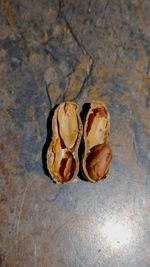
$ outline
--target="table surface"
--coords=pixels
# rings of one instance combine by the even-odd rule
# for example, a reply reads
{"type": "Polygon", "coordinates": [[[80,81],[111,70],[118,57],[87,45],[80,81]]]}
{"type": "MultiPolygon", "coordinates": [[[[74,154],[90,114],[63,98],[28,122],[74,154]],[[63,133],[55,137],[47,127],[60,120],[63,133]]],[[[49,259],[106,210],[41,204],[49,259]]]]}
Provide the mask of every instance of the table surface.
{"type": "Polygon", "coordinates": [[[0,120],[1,130],[1,173],[0,220],[1,233],[0,252],[0,266],[5,267],[21,266],[64,267],[142,267],[150,267],[150,15],[150,0],[101,0],[85,1],[77,0],[55,1],[42,0],[31,1],[7,0],[1,2],[0,13],[0,66],[1,114],[0,120]],[[84,103],[89,102],[96,99],[102,99],[106,104],[110,112],[111,120],[111,131],[110,140],[113,152],[113,163],[108,177],[102,182],[94,184],[78,179],[75,183],[67,185],[55,185],[44,172],[42,159],[43,149],[47,135],[47,120],[51,109],[63,101],[71,100],[76,102],[81,110],[84,103]]]}

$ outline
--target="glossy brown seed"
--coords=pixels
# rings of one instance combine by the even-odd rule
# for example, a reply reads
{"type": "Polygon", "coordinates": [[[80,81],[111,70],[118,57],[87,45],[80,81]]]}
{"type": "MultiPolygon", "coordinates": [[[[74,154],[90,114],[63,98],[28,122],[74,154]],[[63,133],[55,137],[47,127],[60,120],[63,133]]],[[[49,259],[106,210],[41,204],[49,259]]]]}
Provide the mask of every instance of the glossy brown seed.
{"type": "Polygon", "coordinates": [[[89,175],[92,179],[96,180],[104,178],[108,171],[110,163],[111,163],[112,157],[112,152],[109,145],[105,145],[103,146],[99,145],[94,149],[92,151],[87,158],[86,163],[87,170],[89,175]]]}

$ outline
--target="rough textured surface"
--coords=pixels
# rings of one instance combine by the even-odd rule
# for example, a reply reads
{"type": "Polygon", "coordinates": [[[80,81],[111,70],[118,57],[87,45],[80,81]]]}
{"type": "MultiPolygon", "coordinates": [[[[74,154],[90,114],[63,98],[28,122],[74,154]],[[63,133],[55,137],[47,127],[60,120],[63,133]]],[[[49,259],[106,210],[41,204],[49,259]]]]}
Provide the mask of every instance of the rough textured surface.
{"type": "Polygon", "coordinates": [[[0,0],[0,53],[1,127],[1,154],[0,165],[1,169],[0,224],[1,233],[0,238],[0,266],[5,267],[21,266],[82,267],[117,266],[140,267],[150,267],[150,106],[150,0],[96,0],[90,1],[72,0],[58,1],[38,0],[34,1],[0,0]],[[101,98],[107,104],[111,115],[111,141],[113,152],[113,163],[110,174],[105,181],[94,185],[80,180],[74,184],[66,186],[55,185],[44,173],[42,165],[42,151],[47,135],[47,129],[46,124],[50,109],[55,105],[64,100],[75,100],[82,107],[82,103],[101,98]]]}

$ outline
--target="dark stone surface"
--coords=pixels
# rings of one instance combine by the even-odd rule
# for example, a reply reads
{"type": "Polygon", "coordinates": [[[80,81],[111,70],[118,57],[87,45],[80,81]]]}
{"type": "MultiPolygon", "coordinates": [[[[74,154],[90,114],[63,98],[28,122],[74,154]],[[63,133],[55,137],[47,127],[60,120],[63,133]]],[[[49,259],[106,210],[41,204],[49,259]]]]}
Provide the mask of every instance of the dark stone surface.
{"type": "Polygon", "coordinates": [[[34,1],[2,0],[0,4],[0,68],[1,114],[0,123],[1,127],[0,184],[0,266],[5,267],[21,266],[82,267],[125,267],[150,267],[150,261],[150,103],[150,0],[109,0],[77,1],[72,0],[58,1],[38,0],[34,1]],[[113,164],[107,179],[100,183],[92,184],[78,179],[77,183],[64,186],[54,184],[44,173],[42,159],[42,152],[47,136],[47,120],[51,108],[65,100],[75,100],[79,105],[81,111],[84,102],[89,102],[94,99],[102,99],[108,106],[111,117],[111,143],[113,151],[113,164]]]}

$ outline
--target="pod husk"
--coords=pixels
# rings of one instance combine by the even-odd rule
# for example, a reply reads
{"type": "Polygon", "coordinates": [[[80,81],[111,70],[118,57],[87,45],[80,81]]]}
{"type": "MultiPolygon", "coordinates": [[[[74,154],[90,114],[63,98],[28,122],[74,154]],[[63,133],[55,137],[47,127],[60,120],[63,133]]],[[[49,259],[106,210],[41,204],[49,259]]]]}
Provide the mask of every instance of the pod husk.
{"type": "Polygon", "coordinates": [[[91,103],[85,119],[84,120],[84,130],[83,137],[84,147],[84,151],[81,164],[82,171],[82,175],[83,175],[85,179],[91,182],[95,183],[104,179],[107,175],[109,171],[112,159],[112,151],[109,144],[110,124],[110,115],[106,106],[102,101],[94,101],[91,103]],[[94,178],[89,174],[87,166],[87,160],[89,157],[91,161],[92,159],[92,154],[90,157],[90,153],[94,153],[91,151],[97,147],[99,146],[101,151],[104,151],[102,150],[107,149],[109,151],[110,155],[109,156],[110,162],[108,165],[110,166],[107,166],[106,171],[102,177],[94,178]],[[93,131],[93,135],[91,135],[91,144],[90,143],[87,136],[88,125],[90,116],[93,112],[93,110],[97,110],[95,109],[104,110],[105,110],[106,114],[106,126],[104,130],[104,137],[102,140],[102,135],[100,132],[99,139],[96,139],[93,131]],[[93,144],[93,146],[91,146],[92,142],[93,144]],[[93,137],[93,142],[92,140],[93,137]]]}
{"type": "MultiPolygon", "coordinates": [[[[79,170],[78,150],[81,138],[83,131],[82,123],[78,112],[78,105],[73,102],[62,102],[56,109],[53,116],[52,123],[52,135],[51,142],[48,148],[47,153],[47,168],[53,180],[58,184],[67,184],[73,182],[76,178],[78,174],[79,170]],[[69,138],[69,127],[67,123],[71,123],[71,115],[66,123],[64,118],[62,115],[62,121],[57,121],[59,116],[59,120],[61,120],[62,110],[66,108],[64,107],[71,107],[69,108],[73,110],[72,116],[77,119],[77,125],[75,124],[76,126],[77,136],[74,140],[75,140],[73,147],[72,145],[68,146],[68,142],[67,138],[69,138]],[[69,178],[65,179],[61,172],[65,173],[65,170],[63,170],[63,167],[65,160],[67,154],[72,163],[71,162],[71,166],[72,170],[70,169],[71,174],[69,178]],[[59,159],[59,153],[60,155],[60,159],[62,155],[62,160],[60,163],[60,167],[57,166],[57,170],[54,167],[55,163],[57,165],[57,156],[59,159]],[[65,127],[65,122],[67,125],[66,129],[67,127],[66,136],[64,131],[65,127]],[[60,134],[60,132],[62,132],[63,138],[60,134]],[[60,123],[62,123],[62,127],[61,128],[60,123]],[[57,151],[57,145],[58,147],[58,154],[57,151]],[[66,142],[67,146],[65,144],[66,142]],[[65,140],[62,139],[64,138],[65,140]]],[[[67,162],[66,164],[64,168],[67,166],[67,162]]],[[[59,166],[59,161],[58,164],[59,166]]]]}

